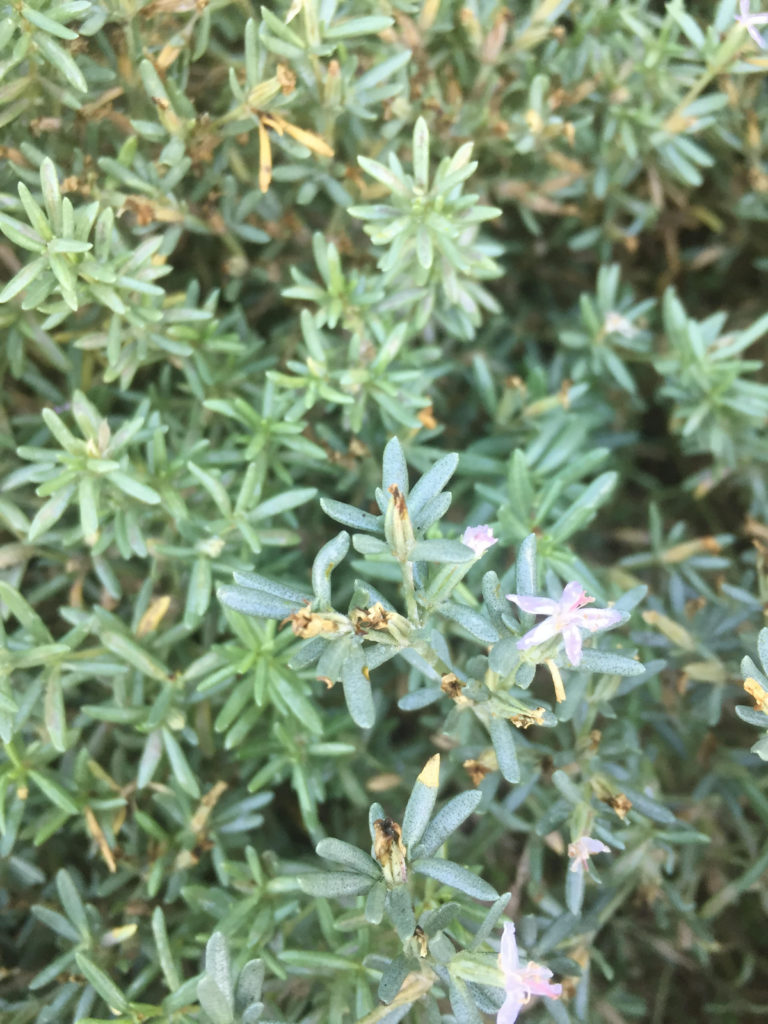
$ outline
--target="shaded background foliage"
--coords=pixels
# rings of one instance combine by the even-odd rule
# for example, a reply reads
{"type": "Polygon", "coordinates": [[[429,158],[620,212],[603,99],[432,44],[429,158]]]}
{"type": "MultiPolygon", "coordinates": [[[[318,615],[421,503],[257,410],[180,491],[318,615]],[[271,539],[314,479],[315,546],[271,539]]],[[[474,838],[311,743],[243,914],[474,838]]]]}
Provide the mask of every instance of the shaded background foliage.
{"type": "MultiPolygon", "coordinates": [[[[526,536],[536,533],[541,585],[578,578],[604,602],[641,583],[650,589],[627,634],[649,677],[589,701],[602,733],[600,752],[634,794],[624,853],[603,869],[581,921],[548,934],[563,914],[564,843],[553,771],[585,764],[587,716],[523,735],[527,776],[518,787],[489,772],[480,810],[449,842],[450,856],[512,896],[508,914],[531,923],[527,944],[572,981],[555,1020],[670,1022],[685,1011],[734,1023],[765,1014],[764,935],[767,801],[761,761],[749,751],[763,708],[737,720],[741,656],[755,654],[766,601],[764,279],[767,264],[766,57],[735,22],[736,2],[481,2],[249,4],[32,0],[0,8],[0,263],[0,377],[0,613],[0,805],[2,896],[0,1007],[11,1022],[104,1018],[203,1020],[196,993],[207,939],[223,932],[237,966],[261,958],[268,1019],[353,1021],[373,1012],[380,961],[399,952],[393,934],[359,926],[351,908],[302,893],[296,881],[326,833],[367,848],[370,800],[399,815],[428,756],[442,748],[442,801],[472,786],[461,764],[488,741],[441,739],[445,707],[403,712],[396,700],[418,687],[418,670],[395,659],[373,676],[378,721],[366,734],[352,723],[340,692],[289,666],[298,644],[290,629],[222,609],[213,589],[250,568],[308,591],[311,560],[337,530],[316,499],[325,495],[372,512],[384,443],[397,433],[416,476],[447,452],[460,452],[451,508],[436,535],[455,538],[467,523],[492,522],[500,542],[487,557],[503,579],[526,536]]],[[[357,556],[333,577],[340,607],[364,573],[395,602],[392,570],[357,556]]]]}

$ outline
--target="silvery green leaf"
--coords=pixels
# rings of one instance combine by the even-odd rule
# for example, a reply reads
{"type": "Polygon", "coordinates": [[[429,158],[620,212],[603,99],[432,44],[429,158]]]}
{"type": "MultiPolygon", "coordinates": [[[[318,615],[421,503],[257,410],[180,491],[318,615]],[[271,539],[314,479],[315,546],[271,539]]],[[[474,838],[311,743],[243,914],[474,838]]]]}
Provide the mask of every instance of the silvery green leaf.
{"type": "Polygon", "coordinates": [[[383,526],[383,517],[374,515],[342,502],[323,497],[320,501],[321,508],[331,518],[351,529],[380,533],[383,526]]]}
{"type": "Polygon", "coordinates": [[[468,986],[462,979],[451,976],[449,984],[449,998],[456,1020],[464,1024],[483,1024],[482,1016],[471,996],[468,986]]]}
{"type": "Polygon", "coordinates": [[[317,662],[315,673],[317,677],[325,677],[336,683],[341,677],[344,660],[348,657],[353,642],[348,638],[338,641],[323,641],[323,650],[317,662]]]}
{"type": "Polygon", "coordinates": [[[648,587],[645,585],[639,585],[624,593],[617,599],[613,606],[618,610],[625,612],[629,612],[639,604],[644,599],[648,592],[648,587]]]}
{"type": "Polygon", "coordinates": [[[451,453],[439,458],[435,463],[414,485],[408,497],[408,506],[412,519],[415,519],[424,506],[441,492],[455,471],[458,464],[459,458],[457,454],[451,453]]]}
{"type": "Polygon", "coordinates": [[[414,174],[414,182],[417,188],[426,191],[429,183],[429,150],[430,142],[428,126],[424,118],[420,116],[416,121],[413,132],[413,143],[412,150],[414,174]]]}
{"type": "Polygon", "coordinates": [[[234,1024],[234,1011],[227,996],[218,986],[210,975],[206,975],[197,983],[197,997],[201,1006],[213,1024],[234,1024]]]}
{"type": "Polygon", "coordinates": [[[768,714],[762,712],[755,708],[747,706],[738,705],[734,708],[737,716],[747,723],[760,728],[768,728],[768,714]]]}
{"type": "Polygon", "coordinates": [[[478,790],[468,790],[454,797],[440,809],[427,828],[421,840],[414,850],[410,851],[413,856],[424,857],[431,857],[445,841],[476,809],[482,798],[482,793],[478,790]]]}
{"type": "Polygon", "coordinates": [[[573,782],[565,771],[559,769],[552,774],[552,781],[555,786],[568,802],[577,807],[585,801],[585,794],[583,790],[573,782]]]}
{"type": "Polygon", "coordinates": [[[346,555],[349,549],[350,540],[349,535],[346,531],[342,531],[323,546],[318,553],[313,563],[312,570],[312,584],[314,593],[321,607],[329,607],[331,603],[331,594],[330,577],[331,573],[336,566],[346,555]]]}
{"type": "Polygon", "coordinates": [[[228,1003],[232,1006],[232,983],[229,954],[225,937],[221,932],[215,931],[206,943],[205,956],[205,965],[206,975],[211,978],[227,998],[228,1003]]]}
{"type": "Polygon", "coordinates": [[[439,778],[439,760],[435,761],[436,754],[427,764],[415,782],[404,813],[402,827],[402,839],[407,849],[420,840],[426,828],[435,805],[439,778]]]}
{"type": "Polygon", "coordinates": [[[511,892],[504,892],[494,903],[489,909],[479,928],[477,930],[473,940],[469,948],[472,950],[478,949],[491,934],[508,903],[511,897],[511,892]]]}
{"type": "Polygon", "coordinates": [[[451,861],[435,858],[426,858],[420,857],[412,863],[413,871],[423,874],[479,900],[486,901],[497,900],[499,895],[495,889],[468,869],[451,861]]]}
{"type": "Polygon", "coordinates": [[[317,660],[322,654],[327,647],[328,642],[319,636],[305,641],[291,657],[288,663],[290,668],[297,670],[307,667],[317,660]]]}
{"type": "Polygon", "coordinates": [[[573,871],[570,866],[566,872],[565,893],[566,904],[569,910],[573,915],[578,917],[581,913],[585,887],[585,879],[586,871],[580,867],[573,871]]]}
{"type": "Polygon", "coordinates": [[[415,530],[422,532],[427,530],[430,526],[441,519],[446,513],[451,505],[452,497],[450,492],[441,492],[432,498],[426,501],[419,510],[412,518],[412,522],[415,530]]]}
{"type": "Polygon", "coordinates": [[[431,911],[424,915],[420,922],[426,933],[430,936],[434,935],[439,931],[444,930],[450,926],[460,913],[462,908],[459,903],[453,901],[449,901],[442,904],[431,911]]]}
{"type": "Polygon", "coordinates": [[[381,1001],[386,1004],[390,1003],[399,992],[405,979],[410,972],[418,969],[418,964],[413,957],[407,957],[401,953],[387,965],[382,974],[378,988],[378,996],[381,1001]]]}
{"type": "Polygon", "coordinates": [[[351,895],[366,893],[374,883],[370,877],[359,874],[360,873],[338,872],[314,872],[298,876],[297,880],[300,887],[307,895],[335,898],[351,895]]]}
{"type": "Polygon", "coordinates": [[[397,706],[404,711],[419,711],[438,701],[441,697],[445,696],[442,690],[439,686],[425,686],[418,690],[414,690],[410,693],[408,693],[397,702],[397,706]]]}
{"type": "Polygon", "coordinates": [[[759,658],[764,668],[768,673],[768,628],[764,628],[759,631],[757,645],[759,658]]]}
{"type": "Polygon", "coordinates": [[[536,546],[536,534],[529,534],[521,543],[518,550],[516,565],[516,593],[520,595],[537,595],[536,546]]]}
{"type": "Polygon", "coordinates": [[[372,842],[375,840],[375,834],[374,823],[378,820],[387,817],[386,813],[382,805],[376,801],[369,806],[368,818],[369,830],[372,842]]]}
{"type": "Polygon", "coordinates": [[[583,670],[621,676],[635,676],[642,675],[645,671],[645,666],[640,662],[615,653],[610,651],[601,651],[585,647],[582,652],[582,659],[579,667],[583,670]]]}
{"type": "Polygon", "coordinates": [[[590,483],[577,499],[569,505],[567,510],[549,529],[550,538],[557,544],[561,544],[576,532],[590,520],[597,509],[609,499],[615,488],[620,475],[614,471],[608,471],[603,473],[590,483]]]}
{"type": "Polygon", "coordinates": [[[496,753],[500,772],[509,783],[516,783],[520,781],[520,773],[513,727],[507,720],[495,717],[490,719],[489,726],[489,733],[496,753]]]}
{"type": "Polygon", "coordinates": [[[633,789],[624,786],[625,795],[632,801],[632,810],[641,813],[646,817],[663,825],[675,824],[677,820],[673,812],[657,801],[633,789]]]}
{"type": "Polygon", "coordinates": [[[440,605],[440,612],[459,625],[476,640],[483,644],[492,644],[499,640],[499,636],[493,625],[480,613],[456,602],[448,601],[440,605]]]}
{"type": "Polygon", "coordinates": [[[483,576],[481,585],[484,605],[493,622],[498,628],[502,625],[501,616],[510,610],[510,604],[502,594],[500,582],[498,576],[493,570],[489,570],[483,576]]]}
{"type": "Polygon", "coordinates": [[[240,1024],[271,1024],[268,1020],[263,1019],[264,1003],[260,1001],[256,1001],[242,1011],[240,1019],[240,1024]]]}
{"type": "Polygon", "coordinates": [[[238,978],[235,997],[236,1005],[244,1011],[254,1003],[260,1000],[265,974],[264,962],[259,959],[252,959],[243,966],[238,978]]]}
{"type": "Polygon", "coordinates": [[[365,659],[367,667],[369,671],[378,667],[386,662],[400,653],[399,647],[395,644],[376,643],[368,646],[365,650],[365,659]]]}
{"type": "Polygon", "coordinates": [[[750,751],[758,756],[764,761],[768,761],[768,736],[764,736],[750,747],[750,751]]]}
{"type": "MultiPolygon", "coordinates": [[[[388,500],[391,486],[396,485],[405,497],[408,493],[408,472],[404,453],[398,438],[394,436],[386,445],[383,453],[382,474],[382,487],[388,500]]],[[[367,163],[374,163],[372,160],[367,163]]]]}
{"type": "Polygon", "coordinates": [[[230,608],[243,614],[258,617],[280,619],[287,618],[298,610],[301,606],[261,591],[240,586],[227,585],[217,588],[217,596],[220,602],[230,608]]]}
{"type": "Polygon", "coordinates": [[[745,677],[751,676],[757,679],[763,689],[768,689],[768,678],[757,667],[751,657],[745,656],[741,661],[740,666],[742,675],[745,677]]]}
{"type": "Polygon", "coordinates": [[[489,652],[489,665],[492,670],[503,677],[508,676],[520,661],[520,653],[517,647],[517,641],[513,638],[506,637],[496,642],[489,652]]]}
{"type": "Polygon", "coordinates": [[[407,885],[400,885],[387,891],[385,902],[386,913],[394,926],[401,941],[405,941],[413,935],[416,925],[410,894],[407,885]]]}
{"type": "Polygon", "coordinates": [[[416,541],[410,552],[410,560],[441,563],[461,563],[473,560],[474,556],[472,550],[459,541],[440,539],[416,541]]]}
{"type": "Polygon", "coordinates": [[[383,880],[374,885],[369,891],[366,901],[365,910],[365,919],[370,923],[376,925],[380,923],[383,917],[385,905],[385,900],[387,889],[383,880]]]}
{"type": "Polygon", "coordinates": [[[362,873],[376,880],[381,877],[381,868],[370,856],[351,844],[335,838],[323,838],[315,847],[316,853],[322,858],[336,862],[354,871],[362,873]]]}
{"type": "Polygon", "coordinates": [[[346,703],[353,721],[361,728],[371,728],[375,721],[375,709],[370,681],[364,673],[365,664],[363,653],[360,647],[356,645],[352,650],[342,666],[342,681],[346,703]]]}
{"type": "Polygon", "coordinates": [[[385,541],[378,538],[363,534],[354,534],[352,538],[352,543],[355,550],[361,554],[366,555],[376,555],[388,553],[390,549],[388,545],[385,541]]]}

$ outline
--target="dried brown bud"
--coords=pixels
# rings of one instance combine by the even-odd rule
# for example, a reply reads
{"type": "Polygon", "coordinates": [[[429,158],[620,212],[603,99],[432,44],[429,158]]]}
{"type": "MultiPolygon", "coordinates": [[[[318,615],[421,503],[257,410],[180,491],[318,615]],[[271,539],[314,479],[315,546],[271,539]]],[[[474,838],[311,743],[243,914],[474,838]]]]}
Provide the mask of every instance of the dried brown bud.
{"type": "Polygon", "coordinates": [[[374,821],[374,855],[381,867],[388,886],[392,887],[402,884],[406,881],[407,871],[405,859],[407,851],[401,840],[401,826],[391,818],[387,817],[374,821]]]}

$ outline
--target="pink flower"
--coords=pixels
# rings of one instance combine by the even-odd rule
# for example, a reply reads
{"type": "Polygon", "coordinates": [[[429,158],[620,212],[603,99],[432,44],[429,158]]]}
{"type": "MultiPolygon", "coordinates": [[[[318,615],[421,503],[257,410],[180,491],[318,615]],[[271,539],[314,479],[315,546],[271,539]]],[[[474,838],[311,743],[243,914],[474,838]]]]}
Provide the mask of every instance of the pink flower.
{"type": "Polygon", "coordinates": [[[768,24],[768,13],[750,13],[750,0],[740,0],[740,13],[734,16],[736,21],[744,27],[757,45],[762,49],[768,49],[768,43],[765,39],[757,30],[755,26],[768,24]]]}
{"type": "Polygon", "coordinates": [[[480,525],[478,526],[468,527],[464,532],[461,539],[462,543],[471,549],[477,558],[481,557],[487,549],[497,543],[498,539],[493,536],[492,528],[487,525],[480,525]]]}
{"type": "Polygon", "coordinates": [[[548,617],[525,634],[517,644],[518,649],[525,650],[543,643],[560,633],[563,637],[566,654],[572,665],[579,666],[582,654],[582,640],[580,628],[593,632],[614,626],[622,620],[622,613],[614,609],[593,609],[581,610],[584,605],[594,602],[594,598],[586,595],[581,584],[577,582],[570,582],[565,587],[559,601],[548,598],[512,595],[506,595],[508,599],[518,605],[523,611],[534,614],[544,614],[548,617]]]}
{"type": "Polygon", "coordinates": [[[594,854],[604,852],[608,853],[611,852],[610,848],[602,842],[587,836],[583,836],[568,845],[568,857],[572,859],[569,871],[582,871],[587,869],[589,857],[594,854]]]}
{"type": "Polygon", "coordinates": [[[519,965],[518,950],[515,935],[515,925],[511,922],[506,920],[502,935],[498,963],[503,973],[506,998],[504,1003],[498,1012],[497,1024],[514,1024],[522,1007],[534,996],[539,995],[557,999],[561,994],[563,987],[559,984],[551,985],[552,970],[531,961],[522,969],[519,965]]]}

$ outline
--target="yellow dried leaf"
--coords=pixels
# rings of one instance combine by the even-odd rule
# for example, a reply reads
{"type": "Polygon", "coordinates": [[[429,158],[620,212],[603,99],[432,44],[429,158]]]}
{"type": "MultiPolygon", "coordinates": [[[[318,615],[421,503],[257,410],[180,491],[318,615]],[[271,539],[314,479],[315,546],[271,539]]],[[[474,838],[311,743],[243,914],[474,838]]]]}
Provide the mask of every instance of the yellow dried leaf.
{"type": "Polygon", "coordinates": [[[271,143],[263,120],[260,118],[258,122],[259,146],[259,163],[258,182],[260,191],[265,194],[268,190],[271,182],[272,174],[272,160],[271,143]]]}
{"type": "Polygon", "coordinates": [[[165,616],[171,604],[171,599],[170,595],[159,595],[151,600],[149,606],[142,616],[138,624],[135,635],[139,638],[143,637],[155,630],[165,616]]]}
{"type": "Polygon", "coordinates": [[[760,711],[768,713],[768,692],[760,684],[757,680],[752,677],[747,677],[743,683],[743,688],[755,702],[756,709],[760,711]]]}

